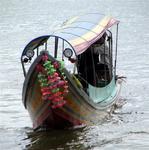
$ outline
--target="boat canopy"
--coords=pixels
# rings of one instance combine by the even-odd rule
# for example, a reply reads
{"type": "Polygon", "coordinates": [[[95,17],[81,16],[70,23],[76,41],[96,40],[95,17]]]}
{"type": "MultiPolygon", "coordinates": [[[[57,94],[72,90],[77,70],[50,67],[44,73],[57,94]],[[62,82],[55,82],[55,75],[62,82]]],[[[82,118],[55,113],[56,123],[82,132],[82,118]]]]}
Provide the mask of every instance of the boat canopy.
{"type": "Polygon", "coordinates": [[[52,36],[53,37],[54,36],[62,39],[66,41],[72,46],[76,53],[77,56],[87,50],[88,46],[89,47],[95,42],[102,37],[102,36],[106,31],[107,30],[114,25],[119,23],[119,21],[109,16],[105,16],[97,13],[90,13],[92,14],[87,14],[79,16],[77,16],[63,23],[63,25],[51,35],[47,35],[39,37],[31,41],[25,48],[22,54],[22,56],[25,55],[28,50],[33,50],[42,45],[52,36]]]}

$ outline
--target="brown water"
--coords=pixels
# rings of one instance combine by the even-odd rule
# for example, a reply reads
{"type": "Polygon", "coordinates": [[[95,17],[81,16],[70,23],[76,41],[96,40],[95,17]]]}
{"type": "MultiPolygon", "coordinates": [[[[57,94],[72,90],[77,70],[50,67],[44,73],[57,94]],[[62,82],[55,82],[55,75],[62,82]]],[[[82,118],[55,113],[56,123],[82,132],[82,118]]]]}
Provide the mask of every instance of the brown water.
{"type": "Polygon", "coordinates": [[[80,150],[90,149],[94,150],[103,149],[116,149],[118,150],[123,149],[132,150],[149,149],[149,89],[149,37],[149,0],[103,0],[56,0],[52,1],[48,0],[10,0],[12,1],[2,0],[0,2],[0,150],[20,150],[24,149],[35,150],[44,150],[55,149],[59,150],[68,149],[80,150]],[[121,94],[122,98],[127,100],[127,103],[121,109],[117,110],[110,119],[99,125],[66,130],[52,130],[48,132],[33,132],[31,122],[27,112],[24,108],[21,100],[22,86],[24,78],[21,68],[20,59],[21,52],[27,43],[32,39],[38,36],[51,33],[51,30],[68,18],[81,13],[87,13],[90,12],[98,12],[111,15],[116,17],[121,21],[119,34],[118,73],[127,77],[127,81],[124,85],[121,94]]]}

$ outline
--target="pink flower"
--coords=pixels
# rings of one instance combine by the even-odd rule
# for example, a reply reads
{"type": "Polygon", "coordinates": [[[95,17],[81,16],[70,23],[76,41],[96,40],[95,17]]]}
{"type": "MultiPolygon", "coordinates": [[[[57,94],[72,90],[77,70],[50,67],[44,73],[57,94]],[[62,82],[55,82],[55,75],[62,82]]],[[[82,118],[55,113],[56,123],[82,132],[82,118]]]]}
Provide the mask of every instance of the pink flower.
{"type": "Polygon", "coordinates": [[[42,58],[43,61],[47,61],[48,60],[48,56],[47,55],[43,55],[42,58]]]}

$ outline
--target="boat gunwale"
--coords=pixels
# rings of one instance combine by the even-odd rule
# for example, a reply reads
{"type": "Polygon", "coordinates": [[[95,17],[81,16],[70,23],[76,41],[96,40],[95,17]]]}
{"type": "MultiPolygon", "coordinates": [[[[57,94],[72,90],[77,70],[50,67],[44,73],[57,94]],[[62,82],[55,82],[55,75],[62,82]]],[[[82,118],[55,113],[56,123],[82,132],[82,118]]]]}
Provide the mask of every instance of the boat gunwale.
{"type": "MultiPolygon", "coordinates": [[[[119,93],[120,93],[121,86],[120,84],[118,88],[118,86],[119,82],[117,80],[115,85],[118,89],[114,97],[112,97],[113,101],[112,99],[111,103],[107,103],[107,105],[103,106],[100,105],[105,102],[99,103],[101,102],[97,103],[94,103],[92,99],[86,94],[84,90],[78,87],[73,79],[69,73],[66,68],[64,68],[64,72],[67,78],[71,84],[71,85],[77,94],[83,98],[81,99],[85,101],[84,102],[89,104],[89,105],[95,109],[99,110],[103,110],[106,109],[112,105],[118,98],[119,93]]],[[[27,101],[26,98],[27,95],[26,94],[28,87],[28,83],[29,85],[30,78],[34,72],[33,72],[37,64],[41,61],[42,55],[41,53],[34,61],[31,65],[29,69],[25,78],[24,84],[23,85],[22,100],[24,104],[25,108],[27,108],[26,101],[27,101]]],[[[53,61],[58,61],[50,55],[48,54],[49,59],[53,61]]]]}

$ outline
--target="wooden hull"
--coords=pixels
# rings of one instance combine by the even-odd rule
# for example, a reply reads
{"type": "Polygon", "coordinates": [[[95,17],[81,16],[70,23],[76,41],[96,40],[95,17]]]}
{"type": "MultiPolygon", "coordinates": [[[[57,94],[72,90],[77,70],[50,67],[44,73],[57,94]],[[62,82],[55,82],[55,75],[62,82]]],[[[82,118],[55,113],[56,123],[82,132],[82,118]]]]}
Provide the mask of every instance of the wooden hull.
{"type": "Polygon", "coordinates": [[[121,86],[121,82],[117,81],[116,85],[117,91],[115,95],[109,102],[104,103],[94,103],[84,91],[81,87],[79,87],[69,73],[65,69],[64,71],[67,78],[68,84],[68,91],[69,91],[64,98],[66,102],[66,103],[63,107],[53,109],[50,104],[51,102],[48,100],[43,100],[42,97],[41,89],[40,84],[37,77],[39,72],[35,69],[37,64],[41,61],[41,56],[39,56],[34,62],[30,68],[24,83],[23,90],[23,102],[25,106],[28,111],[30,116],[33,123],[33,128],[36,129],[41,127],[52,128],[62,128],[70,126],[82,125],[82,124],[86,125],[90,125],[95,124],[104,119],[109,113],[113,108],[115,104],[119,97],[120,88],[121,86]]]}

